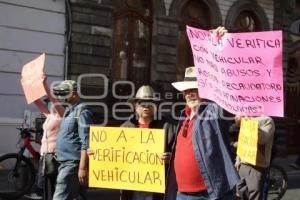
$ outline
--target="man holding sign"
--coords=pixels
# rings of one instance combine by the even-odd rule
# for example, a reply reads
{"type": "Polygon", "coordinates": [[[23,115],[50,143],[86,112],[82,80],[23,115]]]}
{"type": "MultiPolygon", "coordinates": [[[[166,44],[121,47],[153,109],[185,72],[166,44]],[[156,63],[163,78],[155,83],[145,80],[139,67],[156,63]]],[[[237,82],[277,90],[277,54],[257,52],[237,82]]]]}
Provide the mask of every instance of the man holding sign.
{"type": "Polygon", "coordinates": [[[222,109],[216,104],[211,102],[205,101],[199,97],[197,84],[195,67],[190,67],[186,69],[184,81],[172,83],[175,88],[183,93],[186,101],[186,109],[182,112],[180,122],[177,129],[176,144],[173,150],[170,169],[168,173],[166,195],[165,200],[181,200],[192,199],[197,200],[234,199],[232,191],[239,180],[238,174],[234,166],[228,149],[229,144],[225,134],[229,132],[229,123],[222,118],[222,109]]]}
{"type": "MultiPolygon", "coordinates": [[[[156,98],[154,90],[149,85],[144,85],[139,88],[136,94],[135,98],[131,99],[131,101],[134,105],[136,116],[123,123],[121,127],[142,128],[155,128],[164,129],[165,147],[165,153],[162,159],[166,160],[166,164],[168,164],[169,157],[175,134],[175,126],[169,123],[164,120],[155,120],[155,108],[160,99],[156,98]]],[[[144,192],[131,191],[127,190],[122,190],[121,200],[163,200],[163,194],[144,192]]]]}
{"type": "MultiPolygon", "coordinates": [[[[215,102],[228,111],[236,115],[253,116],[269,115],[283,117],[284,94],[282,66],[282,31],[227,34],[221,37],[208,31],[187,26],[187,33],[193,53],[194,63],[197,69],[187,68],[186,75],[194,73],[197,80],[192,81],[191,77],[186,76],[187,80],[172,84],[177,89],[183,92],[187,103],[184,118],[178,132],[174,160],[175,172],[178,189],[177,200],[187,199],[191,196],[195,199],[234,199],[228,196],[228,192],[232,190],[238,179],[232,166],[223,137],[227,130],[218,105],[211,103],[204,104],[203,99],[208,99],[215,102]],[[185,162],[188,158],[192,162],[185,162]]],[[[226,31],[223,26],[214,31],[222,34],[226,31]]],[[[245,154],[251,158],[253,151],[249,153],[245,154]]],[[[176,199],[172,196],[166,199],[176,199]]],[[[167,190],[167,194],[173,194],[167,190]]]]}
{"type": "Polygon", "coordinates": [[[239,172],[239,174],[242,180],[241,184],[238,185],[238,193],[242,196],[246,195],[248,200],[261,200],[263,197],[263,189],[267,173],[267,170],[270,164],[275,126],[273,119],[267,116],[261,116],[257,117],[246,118],[236,117],[236,124],[240,125],[240,129],[238,145],[237,154],[238,154],[235,165],[239,172]],[[244,188],[245,183],[247,189],[245,194],[244,188]]]}

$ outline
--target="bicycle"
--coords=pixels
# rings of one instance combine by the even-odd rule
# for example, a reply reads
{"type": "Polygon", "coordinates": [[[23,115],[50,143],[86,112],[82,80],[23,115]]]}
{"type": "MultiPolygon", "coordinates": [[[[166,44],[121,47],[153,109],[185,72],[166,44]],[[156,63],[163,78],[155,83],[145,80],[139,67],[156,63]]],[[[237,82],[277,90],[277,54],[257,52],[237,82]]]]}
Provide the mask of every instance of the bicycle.
{"type": "Polygon", "coordinates": [[[34,160],[38,161],[40,157],[40,153],[35,150],[30,142],[41,143],[33,139],[32,134],[37,132],[32,129],[24,128],[17,128],[20,132],[20,139],[18,143],[20,146],[20,150],[16,153],[10,153],[0,156],[0,197],[8,199],[16,199],[22,196],[30,191],[35,181],[36,172],[35,167],[33,163],[33,159],[34,160]],[[32,156],[32,161],[27,157],[25,157],[24,153],[26,148],[32,156]]]}
{"type": "Polygon", "coordinates": [[[270,200],[280,200],[284,195],[287,189],[288,179],[288,177],[284,169],[281,167],[277,165],[271,164],[269,168],[269,171],[267,175],[267,179],[265,187],[265,194],[267,194],[267,199],[270,200]]]}

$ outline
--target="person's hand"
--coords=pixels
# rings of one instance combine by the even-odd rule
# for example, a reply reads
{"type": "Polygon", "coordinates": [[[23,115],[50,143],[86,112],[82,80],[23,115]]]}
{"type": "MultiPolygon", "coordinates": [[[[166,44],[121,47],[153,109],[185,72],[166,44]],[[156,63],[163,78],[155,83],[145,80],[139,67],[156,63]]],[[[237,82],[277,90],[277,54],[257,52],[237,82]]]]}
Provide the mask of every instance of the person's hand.
{"type": "Polygon", "coordinates": [[[47,83],[47,77],[44,73],[42,77],[43,79],[43,85],[46,90],[46,91],[50,91],[49,87],[47,83]]]}
{"type": "Polygon", "coordinates": [[[237,115],[235,117],[235,125],[238,127],[240,127],[240,125],[242,117],[237,115]]]}
{"type": "Polygon", "coordinates": [[[46,83],[47,85],[47,78],[46,74],[43,74],[42,76],[44,86],[46,83]]]}
{"type": "Polygon", "coordinates": [[[94,155],[96,153],[91,149],[87,149],[87,155],[90,156],[94,155]]]}
{"type": "Polygon", "coordinates": [[[88,175],[88,170],[86,169],[80,169],[79,167],[78,174],[79,181],[81,185],[87,185],[88,175]]]}
{"type": "Polygon", "coordinates": [[[233,142],[232,146],[235,148],[239,147],[238,146],[238,141],[234,141],[236,142],[233,142]]]}
{"type": "Polygon", "coordinates": [[[237,159],[235,163],[235,167],[238,172],[239,169],[241,164],[239,159],[237,159]]]}
{"type": "Polygon", "coordinates": [[[224,27],[220,26],[215,29],[214,29],[210,31],[215,34],[219,37],[221,37],[226,33],[229,31],[224,27]]]}
{"type": "Polygon", "coordinates": [[[231,143],[230,141],[230,146],[234,148],[237,148],[238,146],[238,141],[232,141],[231,143]]]}
{"type": "Polygon", "coordinates": [[[170,163],[171,156],[171,152],[164,152],[161,158],[166,164],[170,163]]]}

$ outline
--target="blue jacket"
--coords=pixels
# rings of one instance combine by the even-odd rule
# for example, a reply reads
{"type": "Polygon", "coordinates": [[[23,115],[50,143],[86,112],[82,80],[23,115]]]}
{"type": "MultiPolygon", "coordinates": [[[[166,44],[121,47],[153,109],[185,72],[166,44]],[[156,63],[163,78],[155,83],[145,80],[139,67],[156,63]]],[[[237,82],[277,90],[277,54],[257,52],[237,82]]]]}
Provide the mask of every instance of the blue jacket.
{"type": "MultiPolygon", "coordinates": [[[[239,177],[231,158],[229,151],[229,143],[225,134],[228,134],[229,128],[229,121],[224,119],[224,117],[221,118],[223,111],[217,104],[208,102],[206,102],[200,105],[193,129],[192,136],[192,141],[196,159],[207,188],[207,191],[211,200],[220,199],[233,199],[232,190],[239,181],[239,177]]],[[[176,200],[177,186],[174,168],[174,160],[176,141],[174,142],[171,163],[167,177],[167,185],[166,189],[165,200],[176,200]]],[[[181,114],[181,119],[177,127],[176,133],[178,134],[181,124],[185,118],[183,111],[181,114]]]]}
{"type": "Polygon", "coordinates": [[[81,103],[74,105],[69,108],[67,108],[64,114],[61,124],[60,129],[57,140],[56,147],[57,161],[64,161],[71,160],[80,161],[80,154],[82,150],[86,150],[88,147],[89,125],[93,123],[93,117],[92,112],[88,109],[86,105],[81,103]]]}

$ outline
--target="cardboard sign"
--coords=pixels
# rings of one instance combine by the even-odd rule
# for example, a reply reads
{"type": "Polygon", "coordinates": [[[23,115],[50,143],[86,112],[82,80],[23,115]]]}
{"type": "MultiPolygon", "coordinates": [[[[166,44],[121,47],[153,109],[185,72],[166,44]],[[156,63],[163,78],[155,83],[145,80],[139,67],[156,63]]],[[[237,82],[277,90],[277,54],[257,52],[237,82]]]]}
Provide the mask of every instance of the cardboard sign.
{"type": "Polygon", "coordinates": [[[46,54],[42,54],[41,56],[23,66],[22,72],[21,75],[22,75],[21,82],[26,99],[28,104],[29,104],[42,97],[47,94],[43,84],[44,78],[45,80],[43,69],[44,69],[45,55],[46,54]]]}
{"type": "Polygon", "coordinates": [[[118,189],[134,190],[152,192],[165,193],[165,168],[163,160],[161,160],[164,150],[164,129],[133,128],[103,127],[90,126],[90,149],[95,153],[89,159],[89,187],[109,188],[118,189]]]}
{"type": "Polygon", "coordinates": [[[282,117],[284,105],[283,90],[282,55],[282,31],[255,32],[247,33],[227,33],[223,36],[219,37],[208,31],[203,30],[190,27],[187,27],[187,32],[192,48],[194,59],[194,63],[197,68],[197,75],[199,94],[202,98],[209,99],[216,102],[225,109],[236,115],[251,116],[258,116],[264,114],[270,116],[277,116],[282,117]]]}
{"type": "Polygon", "coordinates": [[[243,161],[253,165],[256,165],[257,152],[258,144],[258,121],[254,120],[246,119],[242,118],[240,130],[238,140],[237,154],[240,158],[243,161]]]}

